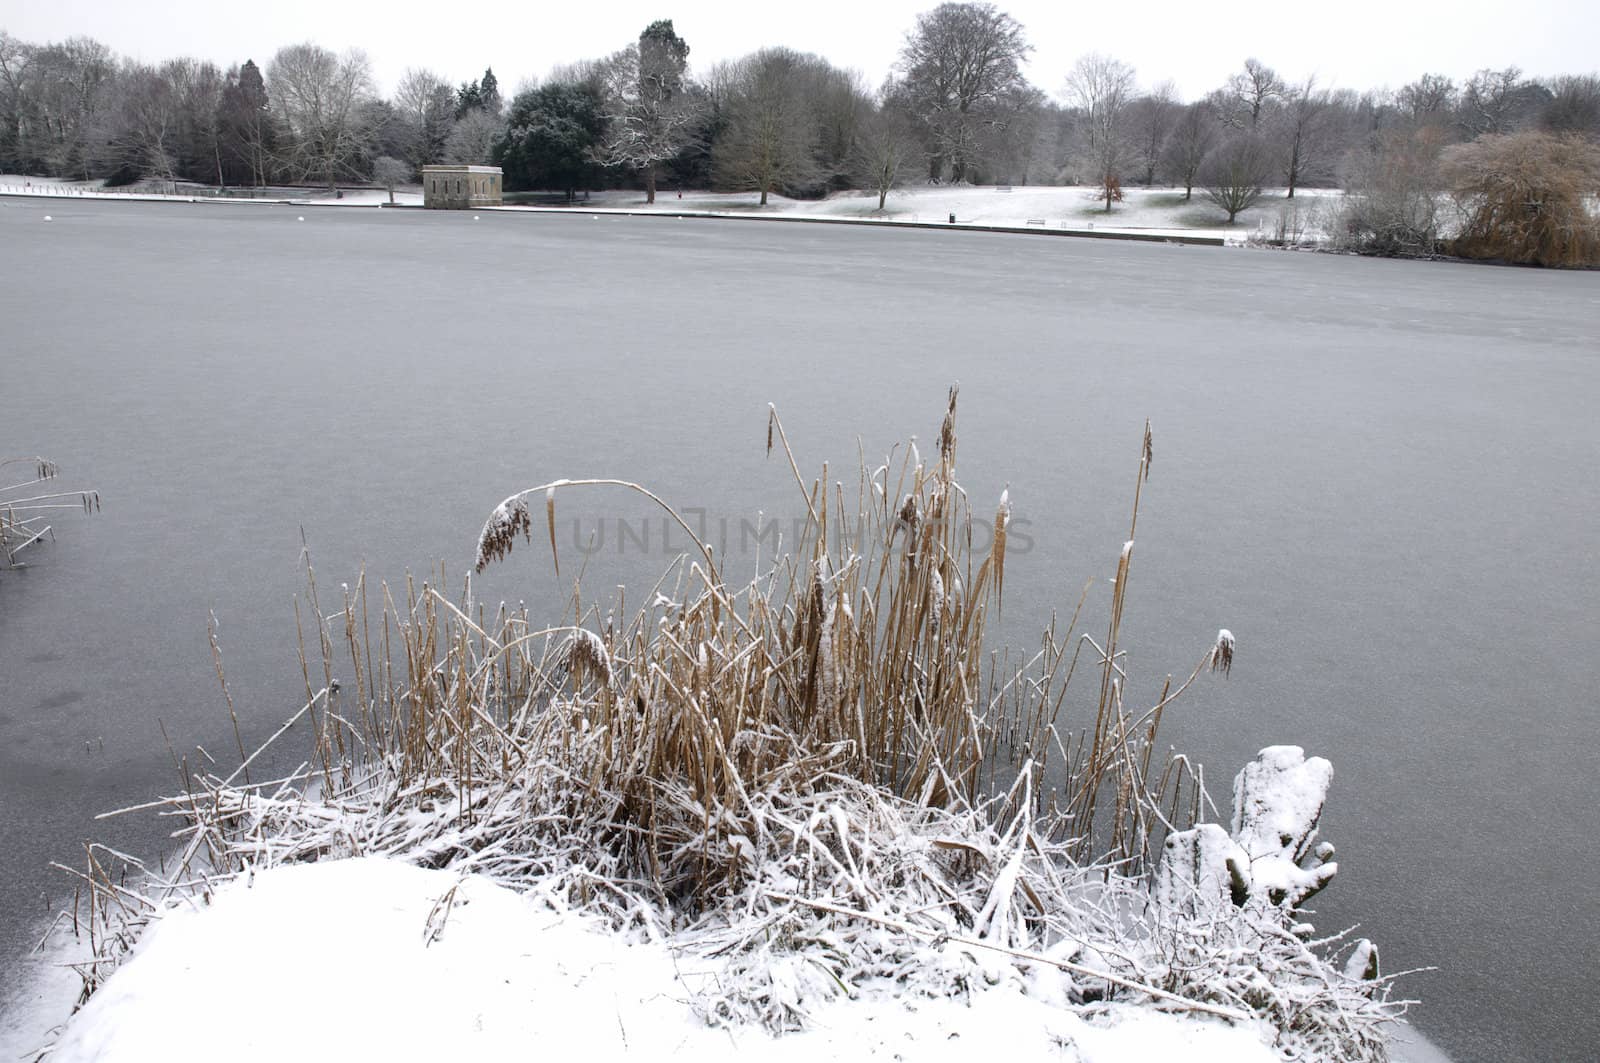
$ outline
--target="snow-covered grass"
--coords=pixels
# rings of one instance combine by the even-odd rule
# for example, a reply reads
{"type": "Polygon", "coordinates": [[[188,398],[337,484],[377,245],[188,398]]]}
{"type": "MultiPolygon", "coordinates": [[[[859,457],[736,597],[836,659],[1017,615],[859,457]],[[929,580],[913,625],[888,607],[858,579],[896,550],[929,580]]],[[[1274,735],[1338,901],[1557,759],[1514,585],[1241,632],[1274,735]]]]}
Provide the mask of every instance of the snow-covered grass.
{"type": "MultiPolygon", "coordinates": [[[[1206,640],[1193,671],[1150,706],[1125,703],[1121,617],[1136,544],[1119,551],[1111,612],[1092,634],[1078,614],[1045,632],[1035,655],[1013,669],[987,645],[988,612],[1003,600],[1009,497],[979,511],[958,479],[954,389],[930,454],[908,445],[845,486],[800,475],[775,410],[769,414],[767,451],[813,517],[799,540],[747,584],[728,584],[715,555],[664,501],[626,480],[555,481],[512,494],[491,512],[479,540],[479,567],[500,561],[521,541],[555,553],[556,509],[592,491],[627,491],[658,503],[694,546],[629,615],[618,602],[578,605],[552,623],[410,583],[397,594],[358,582],[325,611],[312,576],[306,703],[263,748],[309,733],[309,762],[285,778],[261,779],[262,750],[229,771],[197,756],[186,792],[142,807],[174,818],[183,850],[164,870],[124,881],[120,855],[92,848],[83,918],[97,955],[83,968],[90,1003],[64,1036],[63,1059],[94,1052],[163,986],[175,1012],[260,1007],[262,1027],[331,968],[361,987],[409,971],[408,991],[376,998],[408,1009],[397,1038],[441,1015],[438,1038],[466,1028],[491,1055],[502,1038],[560,1038],[518,993],[557,978],[553,1001],[583,993],[586,1045],[634,1022],[649,1055],[664,1045],[752,1044],[781,1033],[850,1059],[918,1037],[903,1056],[938,1058],[953,1031],[970,1047],[1016,1048],[1023,1058],[1054,1058],[1069,1038],[1083,1058],[1124,1058],[1133,1047],[1095,1028],[1149,1013],[1128,1038],[1183,1038],[1249,1059],[1263,1045],[1282,1058],[1383,1059],[1385,1026],[1402,1012],[1363,944],[1314,933],[1296,907],[1335,870],[1315,832],[1331,768],[1291,747],[1275,747],[1239,777],[1233,827],[1192,826],[1210,806],[1189,763],[1158,743],[1158,725],[1190,685],[1230,666],[1236,642],[1227,631],[1206,640]],[[330,910],[365,894],[374,936],[350,940],[306,908],[306,892],[330,910]],[[233,973],[259,967],[283,998],[241,994],[233,973]],[[299,865],[332,862],[352,877],[319,890],[299,865]],[[518,951],[485,972],[475,965],[489,944],[518,951]],[[1016,1041],[968,1035],[998,1021],[1016,1041]],[[281,928],[264,939],[241,937],[257,921],[281,928]],[[397,871],[371,857],[447,874],[397,871]],[[1185,864],[1163,853],[1216,852],[1185,864]],[[171,915],[210,903],[208,916],[171,915]]],[[[340,1030],[382,1026],[365,1005],[339,1010],[340,1030]]],[[[1153,456],[1148,427],[1140,445],[1133,520],[1153,456]]],[[[403,1042],[437,1055],[433,1032],[403,1042]]]]}
{"type": "Polygon", "coordinates": [[[1294,200],[1287,199],[1285,189],[1268,190],[1258,204],[1239,215],[1234,224],[1197,189],[1187,202],[1182,188],[1124,188],[1124,200],[1106,212],[1095,188],[1070,186],[915,186],[893,190],[881,212],[874,192],[838,192],[822,200],[796,200],[774,195],[763,208],[756,193],[662,192],[652,207],[640,191],[596,192],[580,207],[662,211],[687,210],[725,213],[947,224],[952,213],[959,224],[1065,230],[1207,236],[1242,242],[1251,237],[1274,239],[1285,217],[1291,230],[1307,235],[1318,233],[1331,215],[1330,202],[1340,194],[1336,190],[1298,189],[1294,200]]]}
{"type": "MultiPolygon", "coordinates": [[[[123,187],[107,187],[103,180],[78,181],[24,175],[0,174],[0,195],[140,201],[255,203],[292,203],[302,205],[316,205],[372,207],[390,203],[389,192],[379,189],[343,189],[337,194],[322,188],[309,188],[223,189],[191,183],[150,180],[123,187]]],[[[421,206],[423,198],[420,185],[398,187],[393,198],[396,205],[421,206]]]]}
{"type": "MultiPolygon", "coordinates": [[[[1074,186],[946,186],[918,185],[894,190],[880,212],[875,192],[843,191],[819,200],[799,200],[773,194],[766,206],[759,205],[759,194],[700,191],[661,191],[652,206],[642,191],[610,190],[595,192],[568,205],[558,196],[542,197],[536,209],[653,212],[946,224],[953,214],[958,224],[1047,230],[1217,238],[1232,243],[1281,241],[1314,243],[1325,240],[1341,192],[1324,189],[1299,189],[1291,201],[1283,189],[1268,189],[1256,205],[1241,213],[1233,224],[1197,189],[1186,202],[1182,188],[1125,188],[1124,200],[1106,212],[1095,188],[1074,186]]],[[[167,199],[184,201],[289,202],[303,205],[371,207],[389,203],[389,193],[378,189],[346,189],[338,199],[323,189],[268,189],[258,198],[220,197],[199,186],[154,184],[107,190],[101,182],[78,182],[0,174],[0,193],[119,199],[167,199]]],[[[422,206],[420,185],[396,189],[396,205],[422,206]]]]}

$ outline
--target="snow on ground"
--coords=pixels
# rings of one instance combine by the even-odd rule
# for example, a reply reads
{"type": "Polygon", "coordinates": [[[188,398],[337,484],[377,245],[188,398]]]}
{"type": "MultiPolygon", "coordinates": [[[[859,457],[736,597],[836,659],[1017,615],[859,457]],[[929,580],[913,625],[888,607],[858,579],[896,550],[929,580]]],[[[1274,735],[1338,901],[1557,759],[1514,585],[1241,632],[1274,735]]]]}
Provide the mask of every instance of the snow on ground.
{"type": "Polygon", "coordinates": [[[1326,223],[1338,190],[1298,190],[1294,201],[1286,200],[1284,190],[1269,190],[1260,202],[1228,226],[1225,215],[1197,190],[1187,203],[1180,188],[1129,188],[1108,215],[1094,188],[1079,186],[919,186],[892,191],[882,212],[878,212],[875,192],[840,192],[821,200],[795,200],[773,195],[764,208],[755,193],[659,192],[656,204],[647,206],[643,192],[613,191],[595,193],[580,205],[588,208],[668,211],[687,210],[744,215],[748,214],[947,224],[952,213],[958,224],[1218,237],[1238,241],[1254,234],[1272,236],[1282,212],[1297,213],[1302,227],[1315,228],[1326,223]]]}
{"type": "Polygon", "coordinates": [[[706,1063],[754,1058],[810,1063],[817,1059],[971,1060],[975,1053],[1015,1060],[1123,1061],[1181,1059],[1194,1063],[1263,1063],[1276,1058],[1254,1029],[1130,1008],[1114,1009],[1095,1023],[1026,993],[1010,980],[959,999],[902,999],[889,986],[818,1007],[811,1030],[774,1039],[761,1030],[708,1028],[691,1007],[696,987],[715,977],[714,962],[677,955],[666,943],[630,944],[544,895],[521,895],[483,880],[371,857],[278,867],[222,887],[209,909],[175,908],[149,928],[132,956],[69,1024],[52,1063],[166,1060],[182,1044],[226,1046],[229,1060],[380,1058],[390,1060],[483,1059],[524,1057],[534,1044],[547,1057],[685,1059],[706,1063]]]}
{"type": "MultiPolygon", "coordinates": [[[[821,200],[797,200],[775,195],[762,208],[757,193],[659,192],[655,205],[646,204],[644,192],[627,190],[598,191],[572,205],[570,209],[609,211],[691,212],[718,215],[794,217],[908,223],[947,223],[953,213],[958,224],[969,225],[1215,238],[1237,243],[1253,236],[1274,238],[1281,218],[1288,217],[1290,231],[1318,232],[1330,222],[1338,190],[1300,189],[1295,200],[1286,200],[1284,190],[1269,190],[1261,201],[1228,226],[1224,212],[1208,202],[1199,190],[1186,202],[1181,188],[1124,189],[1125,200],[1107,214],[1093,187],[973,186],[915,186],[891,192],[883,212],[878,210],[875,192],[840,192],[821,200]]],[[[244,202],[288,202],[301,205],[375,207],[389,202],[389,194],[381,189],[347,189],[336,199],[323,190],[271,190],[271,196],[255,199],[211,196],[196,186],[177,185],[175,193],[104,189],[101,182],[79,182],[0,174],[0,194],[53,195],[98,198],[244,202]]],[[[420,185],[396,190],[397,205],[421,206],[420,185]]],[[[568,209],[557,195],[536,207],[503,209],[568,209]]]]}
{"type": "MultiPolygon", "coordinates": [[[[268,189],[258,195],[221,195],[209,187],[182,183],[169,186],[159,182],[145,182],[123,188],[106,188],[103,181],[71,181],[62,179],[0,173],[0,195],[35,196],[146,201],[257,203],[291,203],[295,204],[375,207],[389,202],[389,193],[380,189],[344,189],[341,196],[335,197],[323,189],[268,189]]],[[[397,189],[394,197],[396,205],[421,206],[423,196],[419,185],[410,190],[397,189]]]]}
{"type": "MultiPolygon", "coordinates": [[[[818,1007],[810,1030],[776,1039],[760,1030],[707,1027],[692,1007],[695,993],[716,979],[715,962],[687,955],[662,942],[631,943],[545,893],[519,894],[485,880],[374,857],[278,867],[223,886],[208,908],[175,907],[149,928],[129,959],[68,1025],[51,1063],[138,1063],[171,1059],[180,1034],[184,1044],[227,1045],[229,1060],[380,1058],[392,1061],[523,1057],[537,1044],[541,1057],[692,1059],[697,1063],[742,1063],[749,1055],[782,1063],[812,1063],[819,1059],[961,1061],[992,1054],[1010,1061],[1264,1063],[1279,1058],[1262,1041],[1271,1031],[1119,1005],[1091,1021],[1055,1003],[1037,977],[1028,993],[1013,979],[957,999],[903,998],[887,985],[818,1007]]],[[[1449,1063],[1443,1054],[1408,1028],[1395,1034],[1396,1063],[1449,1063]]],[[[4,1058],[30,1056],[43,1025],[28,1040],[0,1026],[4,1058]]],[[[43,986],[63,1010],[71,999],[59,970],[43,986]]]]}
{"type": "Polygon", "coordinates": [[[0,1061],[31,1060],[39,1047],[67,1018],[81,990],[81,980],[70,964],[91,958],[87,942],[73,937],[69,919],[56,921],[54,933],[46,934],[47,923],[42,922],[35,927],[35,939],[40,941],[40,947],[21,958],[10,961],[0,980],[0,1061]]]}

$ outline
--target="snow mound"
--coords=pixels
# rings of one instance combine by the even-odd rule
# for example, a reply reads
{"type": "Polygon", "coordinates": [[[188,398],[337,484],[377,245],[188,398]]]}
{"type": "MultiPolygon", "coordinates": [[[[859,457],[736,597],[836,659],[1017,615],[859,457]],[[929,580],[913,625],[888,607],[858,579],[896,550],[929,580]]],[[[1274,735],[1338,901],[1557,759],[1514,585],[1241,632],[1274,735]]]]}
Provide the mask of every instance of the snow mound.
{"type": "Polygon", "coordinates": [[[711,961],[682,956],[667,942],[628,942],[594,917],[568,909],[553,892],[520,894],[486,880],[374,857],[284,866],[238,878],[219,889],[208,907],[177,906],[153,922],[129,959],[74,1017],[51,1058],[54,1063],[123,1063],[171,1059],[182,1043],[225,1045],[229,1060],[338,1059],[417,1060],[523,1058],[536,1044],[539,1057],[692,1059],[699,1063],[742,1060],[898,1059],[970,1061],[975,1051],[1017,1060],[1119,1061],[1181,1059],[1194,1063],[1252,1063],[1276,1059],[1257,1029],[1113,1005],[1094,1021],[1027,995],[1015,980],[976,990],[964,998],[902,998],[891,984],[872,984],[817,1009],[813,1029],[775,1039],[760,1028],[712,1029],[698,1019],[691,1002],[700,985],[717,977],[711,961]]]}

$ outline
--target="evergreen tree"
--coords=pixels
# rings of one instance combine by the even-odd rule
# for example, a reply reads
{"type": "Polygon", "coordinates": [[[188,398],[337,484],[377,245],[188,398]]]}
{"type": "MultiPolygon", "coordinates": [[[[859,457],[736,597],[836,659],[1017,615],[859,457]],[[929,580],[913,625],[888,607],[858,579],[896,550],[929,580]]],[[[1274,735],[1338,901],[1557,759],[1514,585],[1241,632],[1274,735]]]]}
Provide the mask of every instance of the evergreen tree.
{"type": "Polygon", "coordinates": [[[483,109],[483,97],[480,81],[463,82],[456,92],[455,118],[459,120],[470,111],[483,109]]]}
{"type": "Polygon", "coordinates": [[[479,93],[482,109],[492,117],[498,118],[503,108],[503,102],[498,85],[498,81],[491,68],[487,68],[479,84],[479,93]]]}
{"type": "Polygon", "coordinates": [[[259,186],[265,184],[270,170],[270,162],[274,149],[274,129],[267,90],[259,67],[248,58],[243,65],[230,73],[223,95],[223,141],[225,154],[236,168],[235,181],[259,186]]]}
{"type": "Polygon", "coordinates": [[[601,97],[590,85],[554,83],[523,93],[513,101],[507,131],[495,148],[495,161],[503,168],[507,190],[561,189],[571,201],[579,187],[587,187],[595,173],[594,152],[606,129],[601,97]]]}
{"type": "Polygon", "coordinates": [[[640,35],[638,43],[639,51],[639,90],[641,94],[658,102],[669,100],[680,92],[690,46],[675,33],[672,20],[653,21],[640,35]]]}

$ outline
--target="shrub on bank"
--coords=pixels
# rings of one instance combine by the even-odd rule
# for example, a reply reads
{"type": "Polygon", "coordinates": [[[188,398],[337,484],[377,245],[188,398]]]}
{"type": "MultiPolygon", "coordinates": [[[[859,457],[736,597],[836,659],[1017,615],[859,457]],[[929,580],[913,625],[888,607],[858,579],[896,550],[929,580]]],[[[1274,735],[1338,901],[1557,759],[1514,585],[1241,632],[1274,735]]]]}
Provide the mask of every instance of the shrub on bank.
{"type": "Polygon", "coordinates": [[[1490,135],[1450,149],[1444,154],[1443,175],[1464,219],[1459,232],[1449,244],[1452,252],[1463,257],[1554,267],[1600,267],[1600,221],[1593,204],[1600,191],[1600,145],[1584,137],[1531,131],[1501,136],[1490,135]]]}

